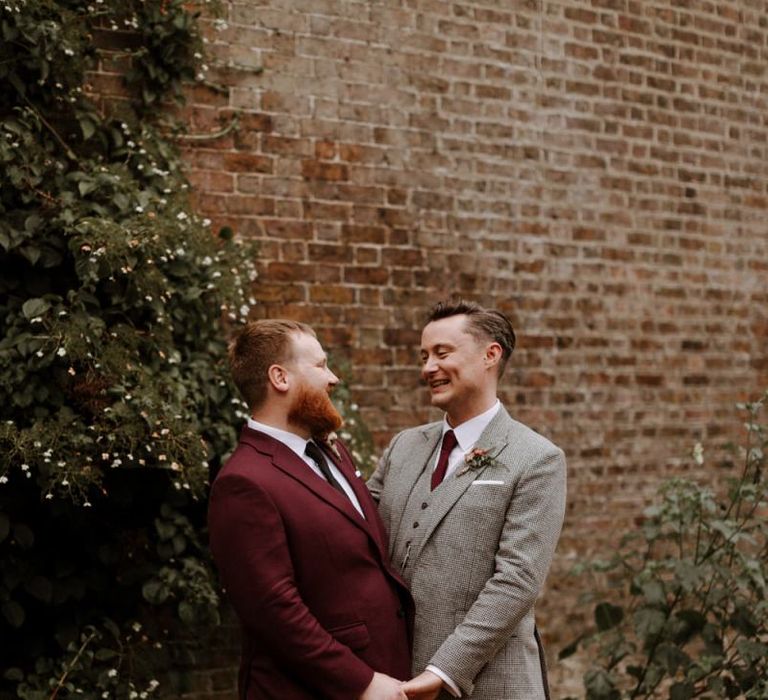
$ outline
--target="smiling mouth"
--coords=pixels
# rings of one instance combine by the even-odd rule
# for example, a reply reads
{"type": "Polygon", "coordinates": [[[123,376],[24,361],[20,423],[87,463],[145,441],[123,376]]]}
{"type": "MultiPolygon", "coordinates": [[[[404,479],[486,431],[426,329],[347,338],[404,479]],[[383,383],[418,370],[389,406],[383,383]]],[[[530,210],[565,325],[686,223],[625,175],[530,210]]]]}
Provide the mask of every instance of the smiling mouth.
{"type": "Polygon", "coordinates": [[[441,379],[443,380],[437,380],[430,382],[429,386],[432,390],[437,389],[444,386],[448,386],[450,382],[445,379],[441,379]]]}

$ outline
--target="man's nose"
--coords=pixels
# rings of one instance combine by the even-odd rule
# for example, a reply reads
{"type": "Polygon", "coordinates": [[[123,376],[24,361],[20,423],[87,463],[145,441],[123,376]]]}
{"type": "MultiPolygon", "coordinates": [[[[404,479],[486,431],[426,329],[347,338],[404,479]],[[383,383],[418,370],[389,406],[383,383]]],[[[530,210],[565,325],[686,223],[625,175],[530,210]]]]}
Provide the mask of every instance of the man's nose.
{"type": "Polygon", "coordinates": [[[339,382],[340,381],[339,379],[332,371],[328,370],[329,376],[329,382],[332,386],[336,386],[339,382]]]}

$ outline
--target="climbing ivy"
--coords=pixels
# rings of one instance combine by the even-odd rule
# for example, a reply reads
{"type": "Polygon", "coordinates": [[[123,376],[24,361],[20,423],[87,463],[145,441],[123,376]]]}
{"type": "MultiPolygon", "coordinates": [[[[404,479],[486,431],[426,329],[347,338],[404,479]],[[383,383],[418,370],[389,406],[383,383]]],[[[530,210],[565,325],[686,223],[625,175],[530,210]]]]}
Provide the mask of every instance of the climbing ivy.
{"type": "Polygon", "coordinates": [[[170,662],[164,640],[178,621],[197,623],[215,620],[217,599],[212,575],[199,533],[208,472],[233,445],[243,406],[232,388],[224,361],[228,325],[241,323],[250,311],[249,283],[255,276],[252,248],[239,243],[227,228],[215,234],[192,209],[174,138],[183,130],[167,109],[182,99],[186,82],[205,79],[204,48],[194,4],[175,0],[0,0],[0,487],[0,698],[145,697],[158,689],[155,667],[170,662]],[[93,83],[101,62],[119,59],[126,65],[119,93],[108,99],[93,83]]]}

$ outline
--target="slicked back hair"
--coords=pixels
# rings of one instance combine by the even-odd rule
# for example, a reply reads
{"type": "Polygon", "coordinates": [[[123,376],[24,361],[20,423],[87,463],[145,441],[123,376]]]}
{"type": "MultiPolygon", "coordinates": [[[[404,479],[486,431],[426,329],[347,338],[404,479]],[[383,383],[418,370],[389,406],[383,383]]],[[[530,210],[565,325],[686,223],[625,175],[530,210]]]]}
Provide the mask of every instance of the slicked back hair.
{"type": "Polygon", "coordinates": [[[465,315],[467,319],[466,331],[480,342],[487,341],[497,342],[501,346],[502,354],[497,376],[501,377],[508,361],[515,347],[516,339],[512,325],[507,316],[495,309],[487,309],[474,302],[462,300],[438,302],[428,313],[425,325],[432,322],[457,315],[465,315]]]}
{"type": "Polygon", "coordinates": [[[268,370],[271,365],[291,361],[293,354],[292,336],[297,333],[304,333],[316,337],[314,330],[308,325],[291,320],[275,319],[249,321],[232,339],[228,347],[228,355],[231,374],[235,384],[252,412],[261,407],[267,398],[268,370]]]}

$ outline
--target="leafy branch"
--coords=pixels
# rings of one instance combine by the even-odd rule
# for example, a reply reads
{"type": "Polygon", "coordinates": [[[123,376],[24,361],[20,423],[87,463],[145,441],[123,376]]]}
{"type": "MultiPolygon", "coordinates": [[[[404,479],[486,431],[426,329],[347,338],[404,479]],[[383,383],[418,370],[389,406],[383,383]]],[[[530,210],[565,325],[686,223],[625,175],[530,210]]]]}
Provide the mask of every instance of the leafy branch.
{"type": "MultiPolygon", "coordinates": [[[[608,562],[594,562],[583,567],[581,573],[613,575],[621,590],[595,606],[595,630],[584,635],[561,652],[561,658],[574,653],[578,647],[589,648],[593,663],[584,677],[587,700],[616,700],[659,697],[662,691],[671,699],[743,697],[752,699],[768,697],[768,534],[766,484],[764,477],[767,428],[760,422],[768,394],[758,401],[738,406],[748,415],[742,466],[738,476],[729,480],[726,491],[719,495],[700,483],[675,478],[661,486],[660,501],[646,509],[643,527],[625,537],[616,555],[608,562]]],[[[694,459],[706,474],[702,446],[694,448],[694,459]]]]}

